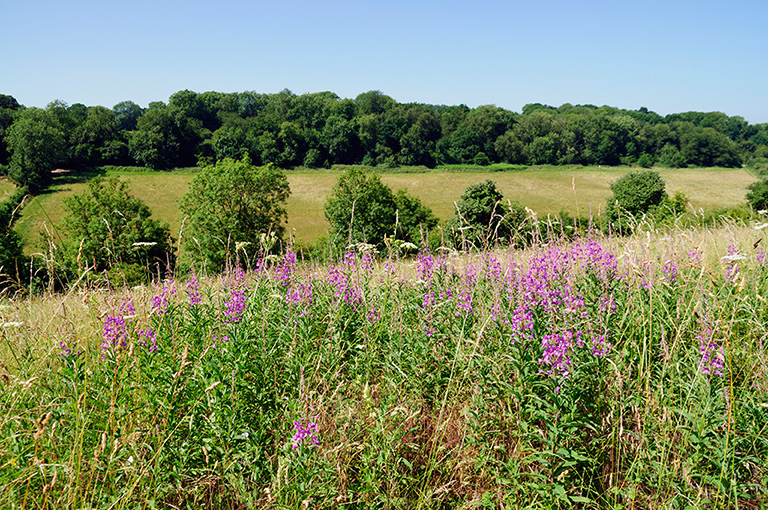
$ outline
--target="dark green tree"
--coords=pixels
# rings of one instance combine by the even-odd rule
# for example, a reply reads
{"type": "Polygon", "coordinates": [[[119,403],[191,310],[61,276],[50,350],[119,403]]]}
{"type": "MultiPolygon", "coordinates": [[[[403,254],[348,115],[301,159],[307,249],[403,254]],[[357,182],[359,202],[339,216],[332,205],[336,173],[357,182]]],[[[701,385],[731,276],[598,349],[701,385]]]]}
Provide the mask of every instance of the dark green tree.
{"type": "Polygon", "coordinates": [[[739,166],[741,162],[739,157],[737,145],[726,136],[712,128],[694,127],[686,130],[680,137],[681,153],[687,164],[697,166],[712,166],[735,167],[739,166]]]}
{"type": "Polygon", "coordinates": [[[215,154],[216,160],[220,161],[228,158],[233,159],[240,159],[243,155],[248,153],[248,150],[245,130],[241,126],[233,124],[225,124],[213,133],[212,140],[213,149],[215,154]]]}
{"type": "Polygon", "coordinates": [[[155,169],[168,169],[179,165],[182,161],[181,149],[182,137],[173,112],[168,108],[149,108],[138,120],[136,130],[131,133],[129,144],[130,155],[140,164],[155,169]]]}
{"type": "Polygon", "coordinates": [[[273,234],[281,241],[285,232],[284,222],[287,216],[284,205],[290,194],[287,178],[284,173],[272,165],[256,167],[247,157],[239,160],[226,159],[205,167],[192,181],[180,204],[181,211],[190,218],[189,228],[184,233],[184,245],[192,256],[203,260],[210,270],[223,269],[228,260],[235,260],[238,243],[248,243],[252,246],[258,246],[260,234],[273,234]]]}
{"type": "Polygon", "coordinates": [[[7,131],[6,140],[11,153],[9,177],[22,186],[28,188],[30,193],[36,194],[48,187],[52,181],[52,170],[65,159],[67,142],[65,135],[57,118],[48,111],[35,108],[31,108],[23,111],[7,131]]]}
{"type": "Polygon", "coordinates": [[[16,99],[9,95],[0,94],[0,165],[5,165],[9,161],[10,155],[5,139],[7,130],[13,123],[21,108],[16,99]]]}
{"type": "Polygon", "coordinates": [[[124,143],[120,138],[118,127],[115,121],[114,114],[111,110],[100,106],[88,108],[86,119],[78,127],[72,137],[73,151],[71,158],[79,163],[78,166],[90,166],[116,162],[120,157],[114,153],[117,147],[116,143],[124,143]]]}
{"type": "Polygon", "coordinates": [[[321,142],[323,146],[333,159],[333,163],[346,164],[357,163],[361,158],[361,147],[359,138],[352,122],[339,115],[331,115],[327,120],[321,134],[321,142]]]}
{"type": "Polygon", "coordinates": [[[357,116],[372,114],[378,115],[394,107],[396,103],[391,97],[384,94],[381,91],[375,90],[359,94],[354,101],[355,111],[357,116]]]}
{"type": "Polygon", "coordinates": [[[137,104],[131,101],[122,101],[114,106],[113,109],[115,121],[119,129],[123,131],[131,131],[136,128],[138,120],[143,113],[143,109],[137,104]]]}

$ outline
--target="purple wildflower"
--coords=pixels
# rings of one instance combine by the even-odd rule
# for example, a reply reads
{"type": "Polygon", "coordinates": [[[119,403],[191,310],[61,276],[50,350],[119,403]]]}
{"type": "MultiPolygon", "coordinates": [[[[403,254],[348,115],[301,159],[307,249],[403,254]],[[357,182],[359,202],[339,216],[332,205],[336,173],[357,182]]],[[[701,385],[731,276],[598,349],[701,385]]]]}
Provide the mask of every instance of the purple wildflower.
{"type": "Polygon", "coordinates": [[[422,280],[426,282],[430,282],[434,273],[435,261],[434,257],[428,252],[421,251],[418,255],[416,267],[417,267],[417,272],[422,280]]]}
{"type": "Polygon", "coordinates": [[[225,342],[225,343],[229,341],[229,336],[226,334],[219,336],[217,336],[215,332],[212,335],[212,343],[213,347],[216,347],[217,341],[225,342]]]}
{"type": "Polygon", "coordinates": [[[688,254],[689,264],[693,266],[698,266],[702,265],[702,256],[700,252],[696,250],[691,250],[688,254]]]}
{"type": "Polygon", "coordinates": [[[297,260],[296,253],[290,249],[285,254],[281,262],[276,269],[275,274],[275,278],[285,286],[289,286],[293,276],[297,267],[297,260]]]}
{"type": "Polygon", "coordinates": [[[473,315],[473,297],[471,291],[465,289],[461,291],[457,297],[457,306],[461,312],[457,311],[455,314],[457,317],[462,315],[466,317],[473,315]]]}
{"type": "Polygon", "coordinates": [[[199,283],[193,265],[192,271],[186,283],[186,291],[189,297],[189,303],[191,307],[202,302],[202,296],[199,289],[199,283]]]}
{"type": "Polygon", "coordinates": [[[152,299],[152,311],[159,315],[164,315],[167,311],[170,305],[170,298],[176,293],[175,282],[172,278],[163,282],[162,288],[159,294],[154,295],[152,299]]]}
{"type": "Polygon", "coordinates": [[[676,281],[678,270],[676,261],[671,260],[666,260],[664,266],[662,267],[662,271],[666,277],[668,283],[673,283],[676,281]]]}
{"type": "Polygon", "coordinates": [[[135,316],[135,310],[132,299],[129,297],[123,301],[116,314],[107,316],[104,323],[104,327],[102,335],[102,359],[105,359],[105,355],[108,351],[125,349],[128,344],[128,335],[126,321],[130,321],[135,316]]]}
{"type": "MultiPolygon", "coordinates": [[[[318,424],[314,421],[310,421],[308,416],[305,418],[301,418],[293,422],[295,432],[292,439],[293,442],[292,449],[296,449],[300,447],[305,439],[309,440],[312,446],[320,446],[319,431],[318,424]]],[[[314,419],[318,419],[315,415],[314,419]]]]}
{"type": "Polygon", "coordinates": [[[710,327],[705,327],[697,336],[697,340],[699,344],[699,352],[700,356],[699,369],[702,374],[709,375],[713,374],[723,378],[724,360],[725,362],[724,350],[721,344],[721,340],[715,339],[710,327]]]}
{"type": "Polygon", "coordinates": [[[362,303],[362,289],[353,282],[349,273],[341,269],[337,266],[332,266],[328,271],[329,283],[335,287],[334,296],[335,294],[337,304],[343,302],[355,309],[362,303]]]}
{"type": "Polygon", "coordinates": [[[63,340],[62,339],[59,343],[62,353],[61,351],[62,356],[67,357],[71,355],[72,354],[72,350],[68,348],[68,347],[67,343],[63,340]]]}
{"type": "Polygon", "coordinates": [[[224,310],[225,322],[230,323],[238,322],[241,320],[246,308],[247,294],[248,287],[245,281],[245,275],[242,269],[238,266],[230,276],[224,280],[225,289],[228,293],[228,297],[224,301],[224,310]]]}
{"type": "Polygon", "coordinates": [[[139,345],[146,348],[151,352],[154,352],[158,349],[157,344],[157,337],[156,333],[150,328],[147,328],[138,330],[139,345]]]}
{"type": "Polygon", "coordinates": [[[247,297],[244,291],[239,289],[233,291],[229,298],[225,300],[224,304],[225,306],[224,314],[225,318],[225,322],[231,323],[235,323],[240,321],[245,310],[247,297]]]}
{"type": "Polygon", "coordinates": [[[118,314],[113,316],[107,316],[105,320],[102,336],[102,343],[101,347],[102,353],[101,360],[105,359],[105,355],[109,352],[119,349],[125,349],[127,346],[127,332],[125,320],[122,314],[118,314]]]}
{"type": "Polygon", "coordinates": [[[559,376],[566,377],[569,375],[572,364],[570,354],[573,344],[573,335],[571,331],[564,334],[556,334],[544,335],[542,339],[543,354],[543,358],[539,360],[539,364],[550,366],[548,370],[540,370],[540,372],[550,375],[556,372],[559,376]]]}
{"type": "Polygon", "coordinates": [[[361,265],[365,273],[369,275],[373,272],[374,266],[373,256],[371,250],[366,250],[363,254],[361,260],[361,265]]]}

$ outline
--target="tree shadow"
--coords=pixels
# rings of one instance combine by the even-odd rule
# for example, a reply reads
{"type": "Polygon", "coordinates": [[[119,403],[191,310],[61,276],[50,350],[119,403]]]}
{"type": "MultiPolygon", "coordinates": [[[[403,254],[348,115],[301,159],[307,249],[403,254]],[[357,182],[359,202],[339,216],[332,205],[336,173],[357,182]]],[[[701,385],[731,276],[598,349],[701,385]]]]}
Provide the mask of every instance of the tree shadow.
{"type": "Polygon", "coordinates": [[[59,169],[52,171],[52,181],[51,186],[37,194],[42,195],[51,194],[55,192],[62,191],[68,185],[85,183],[94,178],[106,174],[106,169],[102,168],[91,168],[87,169],[81,169],[75,170],[59,169]]]}

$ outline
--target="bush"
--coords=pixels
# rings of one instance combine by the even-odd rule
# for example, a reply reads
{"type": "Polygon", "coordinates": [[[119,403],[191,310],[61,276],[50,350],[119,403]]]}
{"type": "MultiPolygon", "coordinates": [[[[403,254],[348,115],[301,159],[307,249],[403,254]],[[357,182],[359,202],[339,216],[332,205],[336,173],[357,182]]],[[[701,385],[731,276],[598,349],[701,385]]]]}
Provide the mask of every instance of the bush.
{"type": "Polygon", "coordinates": [[[341,175],[325,204],[325,217],[330,225],[330,243],[339,251],[349,245],[362,242],[374,245],[380,249],[384,249],[385,239],[390,237],[413,243],[418,242],[421,232],[434,228],[438,221],[429,208],[422,205],[418,198],[408,195],[404,189],[394,194],[391,188],[381,182],[381,178],[375,174],[366,175],[363,171],[357,168],[352,168],[341,175]]]}
{"type": "Polygon", "coordinates": [[[82,270],[85,265],[97,272],[108,270],[116,266],[136,265],[144,269],[146,279],[158,264],[165,268],[173,259],[173,244],[169,226],[151,218],[151,212],[142,200],[130,195],[127,182],[115,177],[107,179],[96,177],[88,182],[85,192],[63,199],[67,213],[63,220],[63,228],[68,237],[65,249],[65,256],[70,267],[82,270]]]}
{"type": "Polygon", "coordinates": [[[654,165],[654,160],[653,156],[652,156],[647,153],[643,153],[637,160],[638,165],[643,168],[650,168],[654,165]]]}
{"type": "Polygon", "coordinates": [[[762,157],[757,157],[747,161],[746,168],[758,176],[768,175],[768,158],[762,157]]]}
{"type": "Polygon", "coordinates": [[[475,165],[486,166],[490,165],[490,160],[487,155],[483,152],[480,152],[474,157],[473,162],[475,165]]]}
{"type": "Polygon", "coordinates": [[[465,249],[471,246],[476,248],[488,247],[503,241],[521,240],[525,237],[522,229],[527,215],[525,209],[516,202],[512,202],[506,205],[502,202],[503,196],[492,179],[484,182],[470,185],[461,196],[461,200],[456,204],[457,210],[456,215],[447,222],[446,229],[454,245],[465,249]]]}
{"type": "Polygon", "coordinates": [[[768,210],[768,178],[764,178],[760,181],[754,182],[748,186],[748,191],[745,197],[750,206],[756,211],[768,210]]]}
{"type": "Polygon", "coordinates": [[[625,232],[631,229],[631,219],[640,217],[662,204],[667,197],[665,189],[665,184],[658,172],[650,170],[638,172],[630,172],[612,183],[610,187],[614,195],[608,199],[606,210],[606,228],[614,231],[625,232]]]}
{"type": "Polygon", "coordinates": [[[259,248],[260,234],[273,234],[278,242],[282,242],[285,228],[283,223],[287,217],[285,203],[291,193],[285,174],[272,164],[261,167],[252,165],[248,157],[238,160],[226,159],[205,167],[191,182],[188,192],[181,199],[180,210],[190,218],[189,230],[184,234],[185,245],[192,249],[187,251],[204,262],[210,270],[219,270],[224,268],[227,261],[236,258],[237,245],[259,248]]]}
{"type": "Polygon", "coordinates": [[[19,283],[19,269],[23,255],[23,250],[22,241],[20,235],[14,230],[13,226],[20,210],[27,192],[26,188],[20,188],[12,195],[0,204],[0,288],[6,287],[9,282],[19,283]]]}

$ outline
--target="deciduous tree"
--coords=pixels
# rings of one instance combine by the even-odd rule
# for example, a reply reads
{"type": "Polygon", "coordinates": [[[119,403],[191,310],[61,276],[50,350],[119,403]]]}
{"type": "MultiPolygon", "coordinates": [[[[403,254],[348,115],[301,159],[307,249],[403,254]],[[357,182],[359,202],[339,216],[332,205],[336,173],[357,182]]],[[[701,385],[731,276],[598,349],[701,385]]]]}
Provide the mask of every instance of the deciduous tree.
{"type": "Polygon", "coordinates": [[[278,239],[282,239],[285,230],[284,223],[287,217],[285,203],[291,193],[285,173],[271,165],[259,167],[252,165],[248,157],[239,160],[226,159],[205,167],[192,181],[188,191],[182,198],[180,206],[182,212],[189,217],[189,228],[184,234],[183,242],[188,252],[204,260],[210,270],[222,269],[229,258],[234,260],[238,243],[249,243],[253,246],[258,246],[260,234],[275,234],[278,239]]]}
{"type": "Polygon", "coordinates": [[[9,177],[28,189],[31,193],[36,194],[48,187],[52,180],[52,170],[65,158],[66,140],[64,133],[57,118],[46,111],[34,107],[23,111],[7,131],[6,140],[11,153],[9,177]]]}

